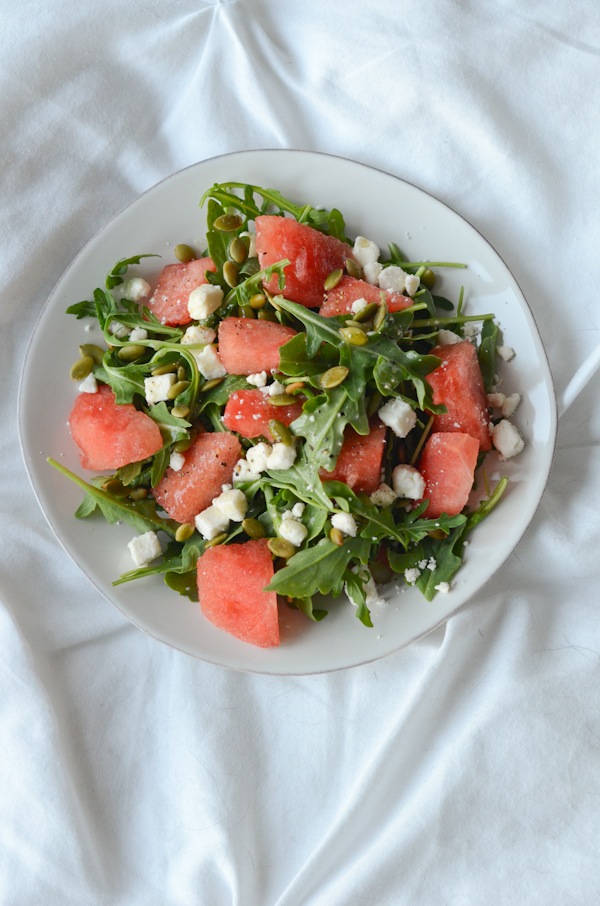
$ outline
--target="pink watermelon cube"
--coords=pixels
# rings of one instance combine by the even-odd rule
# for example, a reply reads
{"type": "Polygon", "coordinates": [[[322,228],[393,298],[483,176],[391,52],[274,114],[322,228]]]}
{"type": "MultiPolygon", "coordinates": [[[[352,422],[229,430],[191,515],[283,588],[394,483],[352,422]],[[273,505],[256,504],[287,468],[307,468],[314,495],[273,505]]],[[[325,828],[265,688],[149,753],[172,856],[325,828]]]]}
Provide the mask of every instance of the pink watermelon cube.
{"type": "Polygon", "coordinates": [[[334,470],[328,471],[322,469],[320,473],[322,480],[335,480],[344,482],[355,492],[369,494],[373,493],[381,482],[381,472],[386,436],[386,427],[378,420],[373,421],[369,435],[360,435],[351,428],[347,427],[341,449],[334,470]]]}
{"type": "Polygon", "coordinates": [[[278,370],[280,361],[279,348],[290,340],[297,333],[293,328],[274,322],[249,318],[228,317],[222,320],[218,329],[218,343],[219,357],[228,373],[232,374],[247,375],[263,371],[269,372],[278,370]]]}
{"type": "Polygon", "coordinates": [[[194,517],[210,505],[213,499],[221,493],[223,484],[231,483],[235,464],[241,456],[242,450],[238,439],[228,432],[206,433],[199,434],[193,445],[183,454],[185,459],[183,467],[178,471],[169,468],[153,492],[155,499],[170,517],[181,523],[190,523],[194,521],[194,517]]]}
{"type": "Polygon", "coordinates": [[[395,312],[405,309],[413,305],[413,300],[409,297],[399,293],[383,290],[378,287],[363,280],[352,277],[345,274],[340,281],[333,289],[325,292],[324,301],[320,309],[320,314],[326,317],[331,317],[344,314],[350,314],[352,310],[352,303],[363,297],[368,303],[385,301],[388,311],[395,312]]]}
{"type": "Polygon", "coordinates": [[[428,499],[429,503],[425,515],[434,518],[444,513],[450,516],[459,515],[466,505],[473,485],[479,450],[478,440],[467,433],[451,432],[438,432],[430,435],[422,451],[419,468],[426,485],[423,499],[428,499]]]}
{"type": "Polygon", "coordinates": [[[249,439],[261,436],[273,443],[274,439],[268,425],[270,420],[275,419],[288,426],[302,413],[302,403],[298,401],[286,406],[276,406],[271,404],[268,397],[259,390],[249,389],[236,391],[228,398],[223,417],[223,423],[228,430],[236,432],[249,439]]]}
{"type": "MultiPolygon", "coordinates": [[[[284,270],[285,284],[282,294],[288,299],[308,307],[319,307],[323,301],[325,279],[333,271],[344,266],[346,259],[353,257],[352,247],[333,236],[328,236],[305,224],[298,223],[295,219],[271,215],[263,215],[256,218],[256,248],[261,269],[286,258],[291,262],[284,270]]],[[[266,286],[271,293],[279,293],[278,279],[276,275],[266,286]]]]}
{"type": "Polygon", "coordinates": [[[492,445],[489,423],[490,418],[484,386],[475,346],[467,340],[458,343],[435,347],[430,353],[442,359],[442,364],[427,376],[427,380],[431,387],[434,404],[444,404],[448,410],[444,413],[434,416],[433,431],[466,433],[477,439],[481,450],[486,451],[490,450],[492,445]]]}
{"type": "Polygon", "coordinates": [[[162,323],[169,326],[185,325],[192,321],[188,308],[188,301],[190,293],[197,287],[207,283],[206,272],[217,270],[209,256],[185,263],[169,264],[161,271],[154,291],[147,306],[162,323]]]}
{"type": "Polygon", "coordinates": [[[197,561],[197,582],[200,607],[205,617],[216,626],[243,641],[263,648],[276,647],[280,642],[276,593],[264,590],[274,576],[273,560],[265,538],[238,544],[222,545],[207,549],[197,561]]]}
{"type": "Polygon", "coordinates": [[[91,470],[103,470],[116,469],[128,464],[144,460],[158,452],[163,447],[163,440],[157,424],[146,414],[137,410],[133,404],[117,404],[112,389],[107,385],[100,385],[97,393],[81,393],[75,401],[68,419],[71,434],[80,451],[80,460],[83,468],[91,470]]]}

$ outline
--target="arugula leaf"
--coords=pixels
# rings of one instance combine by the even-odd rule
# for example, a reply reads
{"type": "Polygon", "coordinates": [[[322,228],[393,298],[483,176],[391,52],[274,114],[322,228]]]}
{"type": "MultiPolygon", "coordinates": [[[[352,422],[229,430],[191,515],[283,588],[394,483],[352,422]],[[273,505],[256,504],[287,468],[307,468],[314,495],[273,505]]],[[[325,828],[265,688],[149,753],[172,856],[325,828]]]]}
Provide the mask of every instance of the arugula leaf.
{"type": "Polygon", "coordinates": [[[478,353],[478,358],[481,371],[486,392],[489,392],[494,382],[496,371],[496,350],[499,337],[499,328],[493,321],[489,320],[483,322],[478,353]]]}
{"type": "Polygon", "coordinates": [[[338,596],[342,593],[346,569],[352,561],[368,562],[371,544],[359,538],[347,538],[341,546],[334,543],[328,538],[323,538],[315,545],[299,551],[288,560],[286,566],[279,570],[266,588],[294,598],[311,597],[318,593],[338,596]]]}
{"type": "Polygon", "coordinates": [[[147,411],[148,416],[159,426],[165,443],[170,444],[175,443],[188,437],[187,429],[191,427],[191,423],[181,418],[172,415],[165,402],[163,401],[149,407],[147,411]]]}
{"type": "Polygon", "coordinates": [[[125,282],[123,278],[130,265],[138,265],[143,258],[152,257],[161,257],[154,253],[146,253],[119,260],[113,267],[106,277],[105,285],[108,291],[125,282]]]}

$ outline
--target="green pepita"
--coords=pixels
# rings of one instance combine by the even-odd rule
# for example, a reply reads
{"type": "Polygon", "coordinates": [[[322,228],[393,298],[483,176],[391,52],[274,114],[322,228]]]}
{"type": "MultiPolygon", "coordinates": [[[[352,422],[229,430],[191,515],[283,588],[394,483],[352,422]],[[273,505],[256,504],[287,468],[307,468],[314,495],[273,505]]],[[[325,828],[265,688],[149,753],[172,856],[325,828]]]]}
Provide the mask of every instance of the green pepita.
{"type": "Polygon", "coordinates": [[[268,426],[271,433],[276,442],[282,443],[288,446],[292,446],[294,442],[293,436],[289,428],[283,423],[274,418],[268,421],[268,426]]]}
{"type": "Polygon", "coordinates": [[[174,452],[180,453],[184,453],[191,447],[195,439],[195,435],[190,434],[189,436],[174,443],[172,448],[174,452]]]}
{"type": "Polygon", "coordinates": [[[129,490],[122,483],[119,479],[111,478],[102,484],[102,489],[113,496],[120,497],[125,497],[129,495],[129,490]]]}
{"type": "Polygon", "coordinates": [[[181,243],[174,246],[174,254],[178,261],[182,263],[188,263],[198,257],[195,252],[189,244],[181,243]]]}
{"type": "Polygon", "coordinates": [[[127,344],[119,349],[118,355],[121,360],[125,362],[134,362],[141,358],[146,352],[146,347],[138,344],[127,344]]]}
{"type": "Polygon", "coordinates": [[[94,359],[90,356],[86,355],[81,357],[78,361],[73,364],[70,370],[70,377],[74,380],[84,380],[92,372],[94,365],[94,359]]]}
{"type": "Polygon", "coordinates": [[[183,365],[179,365],[177,369],[176,376],[177,381],[182,381],[187,379],[187,373],[185,368],[183,365]]]}
{"type": "Polygon", "coordinates": [[[106,350],[95,344],[83,344],[79,346],[80,355],[84,358],[88,356],[92,358],[95,364],[102,364],[103,358],[106,350]]]}
{"type": "Polygon", "coordinates": [[[343,275],[343,268],[337,268],[330,273],[326,278],[324,282],[324,290],[327,291],[332,290],[340,281],[343,275]]]}
{"type": "Polygon", "coordinates": [[[162,375],[170,373],[176,373],[179,367],[177,363],[170,363],[157,366],[151,370],[151,376],[157,376],[162,375]]]}
{"type": "Polygon", "coordinates": [[[345,262],[345,268],[349,276],[351,276],[357,279],[363,279],[363,271],[360,265],[353,258],[348,258],[345,262]]]}
{"type": "Polygon", "coordinates": [[[344,366],[334,366],[322,374],[319,379],[320,386],[324,389],[330,389],[337,386],[343,382],[349,373],[349,369],[344,366]]]}
{"type": "Polygon", "coordinates": [[[383,303],[378,306],[373,321],[373,326],[374,330],[378,331],[384,323],[386,319],[387,315],[387,306],[383,303]]]}
{"type": "Polygon", "coordinates": [[[258,317],[256,312],[249,304],[246,304],[238,306],[238,317],[250,318],[252,319],[258,317]]]}
{"type": "Polygon", "coordinates": [[[193,523],[182,523],[177,529],[175,535],[175,540],[179,542],[184,542],[190,538],[195,531],[195,527],[193,523]]]}
{"type": "Polygon", "coordinates": [[[139,500],[146,499],[148,495],[148,491],[144,486],[140,486],[134,488],[129,491],[129,497],[133,500],[139,500]]]}
{"type": "Polygon", "coordinates": [[[368,304],[353,315],[356,322],[362,323],[367,321],[371,319],[374,315],[379,307],[377,303],[373,302],[368,304]]]}
{"type": "Polygon", "coordinates": [[[363,329],[355,327],[346,327],[340,328],[339,332],[348,343],[352,345],[358,345],[356,346],[364,345],[368,342],[368,338],[363,329]]]}
{"type": "Polygon", "coordinates": [[[252,539],[257,539],[265,536],[265,531],[264,527],[260,521],[252,517],[246,517],[241,524],[242,530],[252,539]]]}
{"type": "Polygon", "coordinates": [[[224,232],[233,232],[239,229],[243,225],[243,220],[239,214],[223,214],[216,218],[212,226],[217,230],[224,232]]]}
{"type": "Polygon", "coordinates": [[[436,277],[434,271],[430,268],[425,268],[419,275],[421,284],[425,286],[427,289],[432,290],[434,286],[436,277]]]}
{"type": "Polygon", "coordinates": [[[220,378],[215,378],[208,380],[200,387],[200,391],[205,392],[211,390],[217,386],[223,381],[223,377],[218,377],[220,378]]]}
{"type": "Polygon", "coordinates": [[[351,327],[356,328],[363,331],[366,331],[364,324],[357,320],[349,319],[345,321],[345,327],[351,327]]]}
{"type": "Polygon", "coordinates": [[[253,309],[258,310],[263,309],[267,303],[267,300],[264,294],[260,293],[257,293],[250,298],[248,303],[253,309]]]}
{"type": "Polygon", "coordinates": [[[269,403],[275,406],[285,406],[289,405],[293,403],[293,398],[289,394],[285,393],[277,394],[268,397],[269,403]]]}
{"type": "Polygon", "coordinates": [[[228,255],[232,261],[239,265],[243,263],[246,259],[248,254],[248,247],[244,240],[239,237],[235,237],[231,242],[228,249],[228,255]]]}
{"type": "Polygon", "coordinates": [[[169,400],[173,400],[187,389],[190,385],[190,381],[184,380],[177,381],[168,389],[167,397],[169,400]]]}
{"type": "Polygon", "coordinates": [[[332,527],[330,531],[329,536],[330,540],[335,544],[339,546],[342,546],[344,542],[344,536],[341,530],[336,527],[332,527]]]}
{"type": "Polygon", "coordinates": [[[222,532],[210,540],[205,543],[205,548],[210,548],[222,544],[228,538],[227,532],[222,532]]]}
{"type": "Polygon", "coordinates": [[[190,408],[184,405],[182,406],[174,406],[171,411],[172,416],[177,418],[186,419],[190,412],[190,408]]]}
{"type": "Polygon", "coordinates": [[[277,322],[277,318],[273,310],[270,306],[266,306],[258,310],[257,315],[258,320],[265,320],[273,322],[277,322]]]}
{"type": "Polygon", "coordinates": [[[293,556],[296,550],[293,544],[285,539],[278,537],[273,537],[268,540],[267,545],[272,555],[286,560],[293,556]]]}
{"type": "Polygon", "coordinates": [[[238,285],[239,273],[239,266],[233,261],[226,261],[223,266],[223,276],[227,285],[233,288],[238,285]]]}

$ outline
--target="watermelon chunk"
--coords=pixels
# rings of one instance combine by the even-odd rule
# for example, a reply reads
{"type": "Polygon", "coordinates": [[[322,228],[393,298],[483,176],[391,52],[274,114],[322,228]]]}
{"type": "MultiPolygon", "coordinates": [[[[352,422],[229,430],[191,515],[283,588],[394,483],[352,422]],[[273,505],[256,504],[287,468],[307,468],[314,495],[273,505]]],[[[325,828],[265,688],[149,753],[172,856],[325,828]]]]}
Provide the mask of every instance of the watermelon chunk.
{"type": "Polygon", "coordinates": [[[271,404],[268,397],[259,390],[236,390],[227,401],[222,421],[226,428],[250,439],[262,436],[271,442],[275,440],[268,426],[270,420],[275,419],[288,426],[302,413],[302,403],[297,402],[284,406],[276,406],[271,404]]]}
{"type": "MultiPolygon", "coordinates": [[[[295,219],[272,215],[263,215],[256,218],[256,249],[261,270],[286,258],[291,262],[284,270],[285,284],[282,292],[285,298],[308,307],[319,307],[323,301],[325,279],[332,271],[343,267],[347,258],[353,258],[352,247],[336,238],[327,235],[305,224],[298,223],[295,219]]],[[[272,293],[280,293],[277,274],[265,286],[272,293]]]]}
{"type": "Polygon", "coordinates": [[[486,451],[490,450],[492,445],[489,423],[490,418],[484,386],[475,346],[467,340],[458,343],[435,347],[430,353],[442,359],[442,364],[427,376],[427,380],[431,387],[433,400],[435,404],[445,404],[447,412],[434,416],[433,432],[457,432],[469,434],[477,439],[481,450],[486,451]]]}
{"type": "Polygon", "coordinates": [[[274,322],[249,318],[227,317],[220,322],[218,330],[218,340],[219,358],[229,374],[247,375],[263,371],[269,372],[278,370],[280,361],[279,348],[290,340],[297,333],[293,328],[274,322]]]}
{"type": "Polygon", "coordinates": [[[81,393],[75,401],[68,419],[71,434],[80,451],[80,460],[83,468],[91,470],[101,470],[116,469],[133,462],[142,461],[158,452],[163,447],[163,440],[157,424],[146,414],[137,410],[133,404],[117,404],[112,389],[107,385],[100,385],[96,393],[81,393]]]}
{"type": "Polygon", "coordinates": [[[325,293],[325,300],[320,309],[320,315],[328,317],[351,313],[353,303],[363,297],[368,303],[385,301],[388,311],[395,312],[408,308],[414,304],[411,298],[399,293],[383,290],[378,287],[363,280],[352,277],[345,274],[335,287],[325,293]]]}
{"type": "Polygon", "coordinates": [[[346,430],[343,442],[334,471],[319,470],[322,480],[337,480],[346,483],[354,492],[370,494],[374,492],[381,482],[381,472],[383,456],[385,448],[386,428],[379,420],[374,420],[369,435],[360,435],[348,426],[346,430]]]}
{"type": "Polygon", "coordinates": [[[238,544],[220,545],[206,550],[197,561],[197,582],[200,607],[205,617],[216,626],[243,641],[265,648],[278,646],[280,642],[276,593],[264,590],[274,576],[273,561],[265,538],[238,544]]]}
{"type": "Polygon", "coordinates": [[[242,452],[240,442],[234,435],[227,432],[205,433],[199,435],[191,447],[184,453],[185,463],[179,472],[167,467],[165,474],[153,492],[155,499],[170,517],[181,523],[190,523],[194,521],[194,517],[210,505],[213,499],[221,493],[222,485],[232,481],[233,469],[242,452]]]}
{"type": "Polygon", "coordinates": [[[478,440],[469,434],[456,432],[438,432],[430,435],[422,451],[419,468],[426,485],[423,499],[430,500],[424,515],[435,518],[445,513],[451,516],[458,515],[465,506],[472,488],[479,450],[478,440]]]}
{"type": "Polygon", "coordinates": [[[186,263],[170,264],[164,267],[159,276],[155,289],[148,303],[148,307],[161,322],[169,326],[175,326],[189,324],[192,320],[188,310],[188,299],[191,291],[207,282],[205,272],[217,270],[210,257],[204,257],[186,263]]]}

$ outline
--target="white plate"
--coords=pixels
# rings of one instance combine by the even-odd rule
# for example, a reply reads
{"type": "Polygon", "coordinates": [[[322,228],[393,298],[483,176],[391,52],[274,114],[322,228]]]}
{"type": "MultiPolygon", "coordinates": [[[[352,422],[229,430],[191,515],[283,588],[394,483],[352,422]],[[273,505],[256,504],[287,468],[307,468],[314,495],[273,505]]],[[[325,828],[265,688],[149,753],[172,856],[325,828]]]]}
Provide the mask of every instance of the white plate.
{"type": "Polygon", "coordinates": [[[234,153],[198,163],[164,180],[123,210],[86,245],[58,283],[43,310],[30,343],[21,382],[19,406],[21,444],[30,479],[42,509],[58,539],[95,586],[135,624],[166,644],[209,662],[232,668],[274,674],[306,674],[348,667],[380,658],[431,630],[480,590],[516,547],[539,504],[551,466],[556,432],[556,404],[548,363],[532,314],[507,267],[482,236],[452,210],[416,187],[385,173],[345,159],[302,151],[268,150],[234,153]],[[367,629],[354,617],[352,605],[339,603],[322,623],[313,624],[297,613],[281,609],[282,643],[279,649],[263,650],[240,642],[207,623],[197,605],[169,590],[159,576],[112,588],[111,582],[132,565],[125,545],[134,533],[128,526],[110,526],[99,519],[77,520],[72,516],[82,497],[79,489],[46,463],[47,456],[55,457],[72,470],[84,475],[65,422],[77,390],[68,375],[80,343],[95,339],[75,317],[65,315],[66,306],[89,297],[118,259],[146,252],[160,253],[162,259],[147,259],[140,270],[154,277],[161,265],[174,261],[172,247],[179,242],[202,245],[205,227],[198,201],[209,185],[231,179],[274,188],[299,201],[341,209],[350,235],[364,234],[384,248],[393,241],[414,259],[462,261],[468,270],[444,270],[436,290],[456,300],[463,284],[468,312],[496,312],[506,343],[516,348],[517,357],[503,368],[505,392],[519,391],[524,398],[514,418],[527,442],[526,451],[513,461],[498,464],[497,471],[510,475],[510,486],[499,507],[473,533],[465,562],[450,593],[440,594],[429,604],[416,589],[388,590],[388,606],[373,611],[374,629],[367,629]]]}

